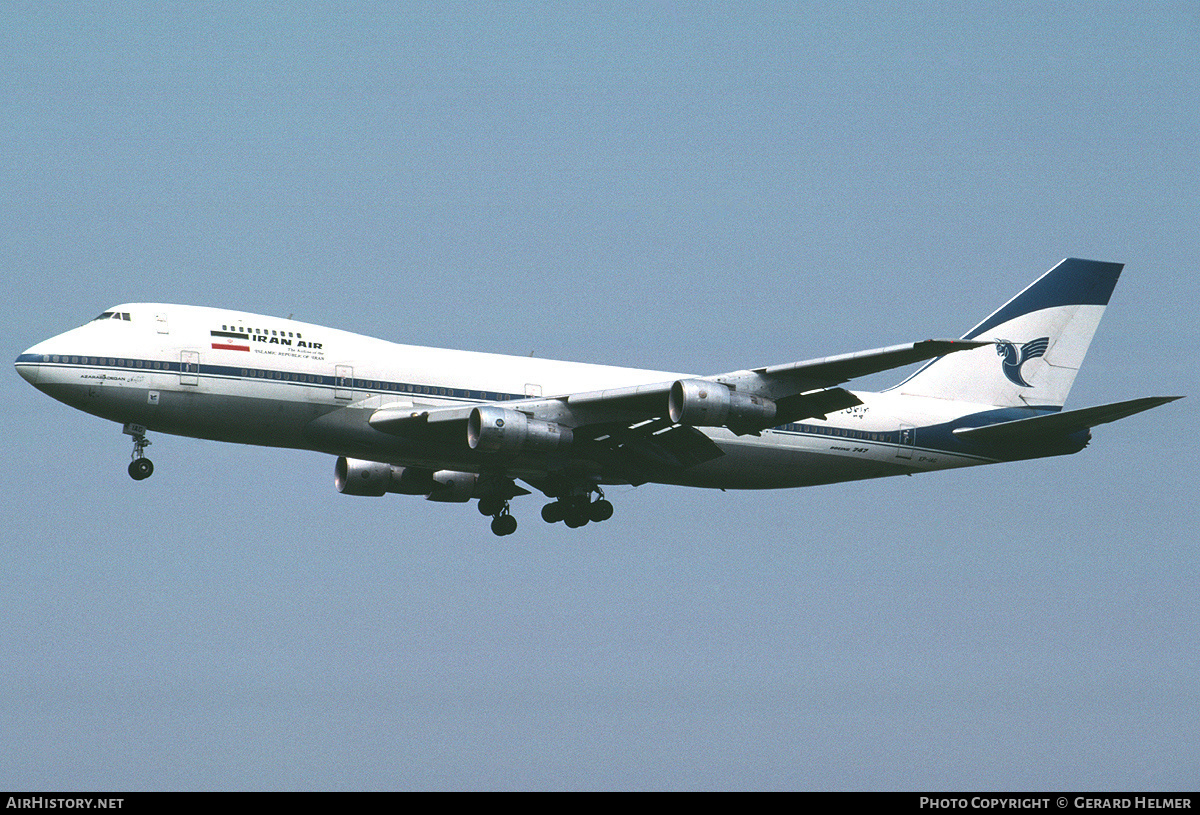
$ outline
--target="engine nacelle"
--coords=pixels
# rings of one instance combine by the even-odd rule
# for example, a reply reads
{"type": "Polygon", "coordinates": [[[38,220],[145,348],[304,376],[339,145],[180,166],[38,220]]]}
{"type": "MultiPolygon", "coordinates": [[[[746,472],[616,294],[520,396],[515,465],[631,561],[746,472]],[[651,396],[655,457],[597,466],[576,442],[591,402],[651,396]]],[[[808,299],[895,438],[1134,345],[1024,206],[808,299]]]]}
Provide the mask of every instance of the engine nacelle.
{"type": "Polygon", "coordinates": [[[425,496],[427,500],[438,502],[465,502],[476,496],[476,488],[478,480],[478,474],[457,471],[444,470],[433,473],[431,477],[433,486],[425,496]]]}
{"type": "Polygon", "coordinates": [[[530,418],[519,411],[492,406],[481,406],[473,409],[469,415],[467,427],[467,440],[470,448],[481,452],[514,455],[520,453],[544,454],[565,451],[573,442],[573,433],[571,429],[554,423],[530,418]]]}
{"type": "Polygon", "coordinates": [[[381,496],[388,492],[420,495],[428,491],[420,485],[412,483],[423,479],[410,477],[404,478],[406,472],[404,468],[383,463],[338,457],[335,463],[335,488],[342,494],[362,496],[381,496]]]}
{"type": "Polygon", "coordinates": [[[778,411],[775,402],[767,398],[735,391],[722,384],[703,380],[678,380],[671,386],[668,403],[668,411],[672,422],[693,426],[768,426],[778,411]]]}
{"type": "Polygon", "coordinates": [[[416,468],[409,468],[382,463],[338,457],[335,463],[335,487],[341,494],[378,497],[388,493],[425,496],[428,500],[443,502],[464,502],[474,497],[478,478],[477,474],[445,470],[434,472],[416,468]]]}

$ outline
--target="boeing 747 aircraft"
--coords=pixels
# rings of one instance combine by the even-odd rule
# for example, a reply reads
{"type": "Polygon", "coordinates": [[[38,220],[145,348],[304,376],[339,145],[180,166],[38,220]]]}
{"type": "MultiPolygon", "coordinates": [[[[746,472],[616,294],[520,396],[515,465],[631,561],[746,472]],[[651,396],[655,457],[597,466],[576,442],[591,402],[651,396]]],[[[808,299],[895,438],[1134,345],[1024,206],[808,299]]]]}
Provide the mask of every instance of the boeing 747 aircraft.
{"type": "Polygon", "coordinates": [[[496,535],[509,535],[518,527],[509,502],[535,488],[551,499],[540,512],[545,521],[575,528],[613,516],[603,486],[654,482],[723,489],[763,489],[805,486],[1073,453],[1088,445],[1090,429],[1181,397],[1150,397],[1077,410],[1062,409],[1123,265],[1066,258],[958,340],[928,340],[855,353],[704,376],[409,346],[285,319],[218,308],[142,303],[115,306],[84,325],[37,344],[17,357],[16,368],[34,387],[75,408],[122,424],[134,442],[129,474],[139,481],[152,475],[146,430],[221,441],[314,450],[336,456],[334,484],[341,493],[365,497],[397,493],[448,502],[476,501],[496,535]],[[895,387],[874,394],[840,387],[851,379],[917,362],[926,364],[895,387]]]}

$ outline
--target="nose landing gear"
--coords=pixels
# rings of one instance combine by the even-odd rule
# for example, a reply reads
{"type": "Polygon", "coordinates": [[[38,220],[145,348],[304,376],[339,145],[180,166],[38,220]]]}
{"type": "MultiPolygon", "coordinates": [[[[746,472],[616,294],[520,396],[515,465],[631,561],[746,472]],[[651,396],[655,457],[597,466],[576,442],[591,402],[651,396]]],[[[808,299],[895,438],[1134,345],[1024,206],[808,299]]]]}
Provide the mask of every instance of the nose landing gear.
{"type": "Polygon", "coordinates": [[[150,459],[146,457],[144,451],[152,442],[145,437],[146,428],[140,425],[126,423],[122,432],[132,437],[134,447],[128,469],[130,477],[138,481],[148,478],[153,474],[154,466],[150,459]]]}

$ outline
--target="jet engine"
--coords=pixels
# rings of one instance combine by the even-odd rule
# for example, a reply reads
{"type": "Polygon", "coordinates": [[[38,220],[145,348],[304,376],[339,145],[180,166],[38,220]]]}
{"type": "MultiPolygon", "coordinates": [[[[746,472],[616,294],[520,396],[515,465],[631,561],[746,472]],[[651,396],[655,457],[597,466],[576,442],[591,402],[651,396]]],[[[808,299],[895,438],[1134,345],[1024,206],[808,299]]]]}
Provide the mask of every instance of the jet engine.
{"type": "Polygon", "coordinates": [[[737,392],[719,383],[701,380],[679,380],[671,386],[668,402],[668,409],[671,420],[676,423],[693,426],[722,426],[755,425],[767,426],[776,415],[777,407],[774,401],[756,395],[737,392]]]}
{"type": "Polygon", "coordinates": [[[478,475],[473,473],[445,470],[433,472],[417,468],[408,468],[383,463],[338,457],[335,463],[335,486],[339,493],[360,496],[380,496],[389,493],[424,496],[428,500],[440,502],[465,502],[475,497],[478,475]]]}
{"type": "Polygon", "coordinates": [[[460,471],[441,470],[433,472],[430,476],[433,485],[431,489],[425,496],[426,500],[438,502],[465,502],[479,495],[477,488],[479,475],[460,471]]]}
{"type": "Polygon", "coordinates": [[[520,411],[492,406],[481,406],[473,409],[469,416],[467,426],[467,439],[469,447],[481,452],[514,455],[520,453],[551,453],[568,449],[573,441],[573,433],[571,429],[554,423],[530,418],[520,411]]]}

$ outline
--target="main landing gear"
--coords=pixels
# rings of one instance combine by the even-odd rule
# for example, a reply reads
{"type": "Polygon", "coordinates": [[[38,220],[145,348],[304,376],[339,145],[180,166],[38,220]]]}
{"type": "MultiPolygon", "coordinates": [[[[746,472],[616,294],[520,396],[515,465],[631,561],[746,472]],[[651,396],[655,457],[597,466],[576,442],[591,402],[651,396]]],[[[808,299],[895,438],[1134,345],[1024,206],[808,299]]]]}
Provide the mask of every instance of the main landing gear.
{"type": "Polygon", "coordinates": [[[146,428],[140,425],[126,423],[122,432],[132,437],[134,447],[128,469],[129,475],[135,480],[140,481],[150,477],[153,473],[154,467],[150,459],[145,456],[144,450],[152,443],[145,435],[146,428]]]}
{"type": "Polygon", "coordinates": [[[590,501],[590,493],[568,495],[546,505],[541,510],[542,519],[548,523],[564,522],[568,528],[579,528],[590,522],[602,522],[612,517],[614,509],[612,504],[603,498],[603,491],[596,487],[597,500],[590,501]]]}
{"type": "Polygon", "coordinates": [[[479,512],[485,516],[489,515],[493,517],[491,529],[496,536],[506,536],[515,532],[518,525],[517,521],[510,511],[509,500],[493,495],[480,498],[478,504],[479,512]]]}
{"type": "MultiPolygon", "coordinates": [[[[558,498],[542,508],[542,518],[548,523],[562,522],[570,528],[579,528],[591,522],[599,523],[613,517],[613,505],[603,497],[603,491],[598,487],[586,487],[575,487],[565,495],[560,492],[558,498]],[[591,500],[594,491],[597,500],[591,500]]],[[[491,530],[495,535],[503,537],[514,533],[518,526],[517,521],[511,513],[509,500],[504,493],[488,493],[478,500],[478,510],[483,515],[492,517],[491,530]]]]}

